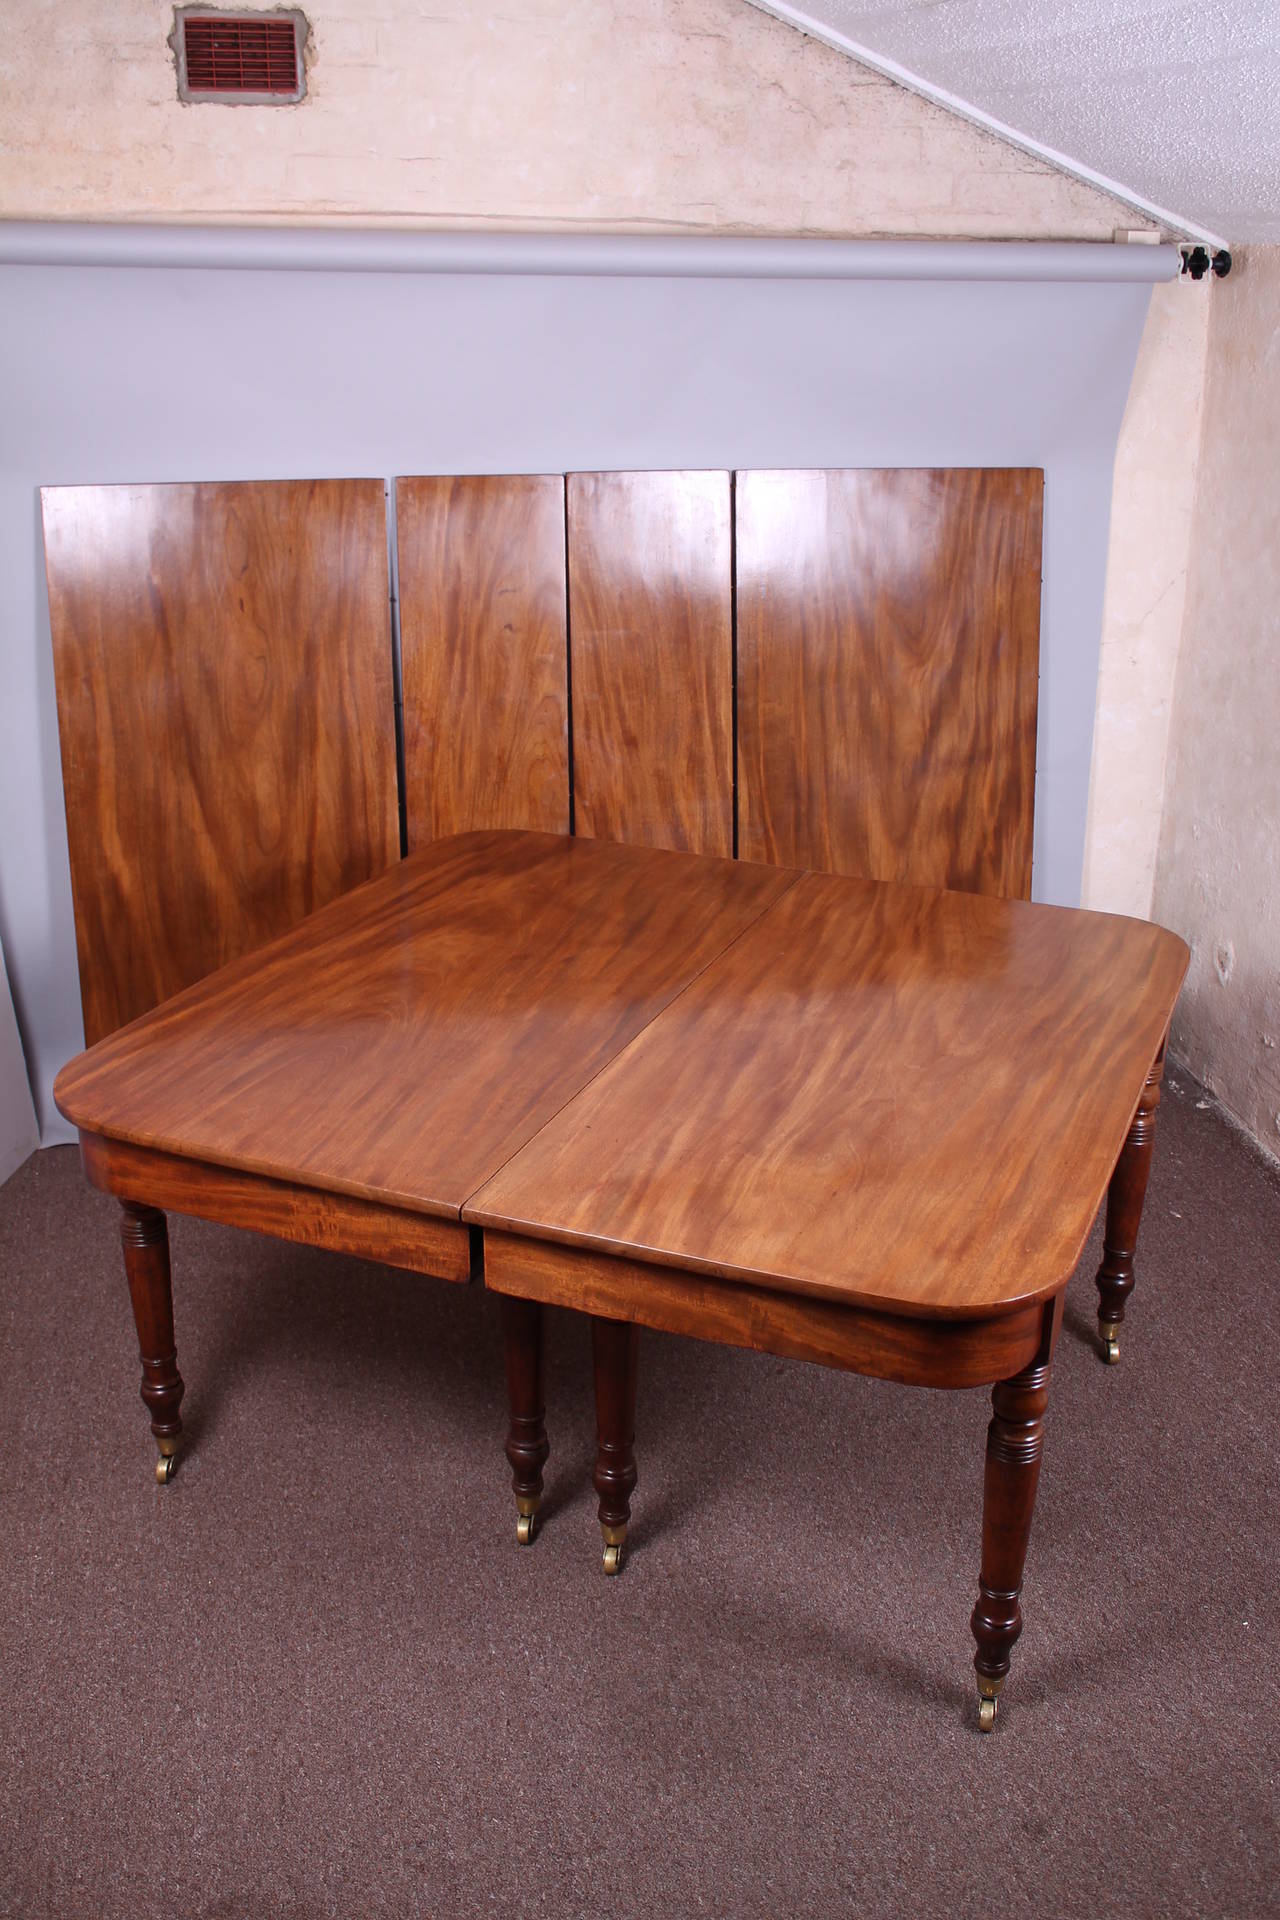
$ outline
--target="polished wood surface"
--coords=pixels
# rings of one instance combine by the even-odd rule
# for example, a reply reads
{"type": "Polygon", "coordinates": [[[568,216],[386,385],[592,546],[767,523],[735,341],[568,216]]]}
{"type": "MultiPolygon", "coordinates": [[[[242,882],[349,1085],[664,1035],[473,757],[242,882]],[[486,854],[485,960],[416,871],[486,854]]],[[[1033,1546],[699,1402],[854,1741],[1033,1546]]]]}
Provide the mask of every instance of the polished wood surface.
{"type": "Polygon", "coordinates": [[[1038,1304],[985,1320],[926,1320],[686,1273],[622,1257],[486,1230],[484,1234],[484,1278],[489,1290],[614,1319],[628,1319],[654,1329],[801,1360],[904,1384],[942,1388],[966,1388],[1008,1377],[1030,1362],[1040,1345],[1043,1310],[1038,1304]]]}
{"type": "Polygon", "coordinates": [[[593,1483],[598,1499],[598,1518],[605,1545],[605,1571],[618,1573],[630,1518],[630,1501],[638,1480],[635,1452],[635,1435],[640,1329],[633,1323],[594,1315],[592,1322],[593,1368],[596,1406],[597,1444],[593,1483]]]}
{"type": "Polygon", "coordinates": [[[729,475],[715,472],[582,473],[568,475],[568,542],[575,824],[577,834],[724,855],[733,853],[731,554],[729,475]]]}
{"type": "Polygon", "coordinates": [[[82,1131],[80,1141],[82,1159],[90,1183],[119,1197],[144,1200],[164,1209],[461,1283],[472,1278],[472,1231],[455,1221],[203,1162],[82,1131]]]}
{"type": "Polygon", "coordinates": [[[1165,1047],[1163,1040],[1145,1083],[1109,1187],[1105,1220],[1103,1257],[1096,1278],[1099,1300],[1099,1330],[1106,1358],[1113,1362],[1119,1358],[1119,1329],[1125,1318],[1125,1304],[1135,1285],[1135,1254],[1154,1146],[1157,1111],[1160,1103],[1165,1047]]]}
{"type": "Polygon", "coordinates": [[[1142,921],[807,873],[473,1198],[463,1216],[477,1224],[813,1296],[929,1316],[973,1317],[1047,1297],[1062,1287],[1078,1259],[1175,1001],[1189,955],[1178,937],[1142,921]]]}
{"type": "Polygon", "coordinates": [[[506,1444],[523,1543],[533,1540],[548,1450],[543,1401],[542,1306],[565,1305],[592,1316],[597,1432],[595,1475],[606,1572],[619,1572],[636,1483],[635,1426],[641,1324],[932,1387],[995,1382],[987,1449],[979,1597],[972,1617],[982,1725],[990,1727],[1022,1623],[1020,1594],[1039,1471],[1050,1364],[1068,1275],[1123,1140],[1120,1208],[1130,1207],[1148,1135],[1161,1046],[1188,955],[1163,929],[1110,917],[550,835],[492,832],[443,839],[80,1056],[57,1080],[58,1103],[79,1128],[89,1178],[122,1200],[125,1259],[162,1482],[168,1478],[182,1430],[164,1205],[461,1279],[478,1272],[501,1298],[510,1418],[506,1444]],[[478,1168],[496,1169],[468,1205],[478,1168]]]}
{"type": "Polygon", "coordinates": [[[429,839],[474,829],[521,828],[569,832],[568,701],[564,480],[562,475],[399,478],[396,485],[407,824],[410,852],[429,839]]]}
{"type": "Polygon", "coordinates": [[[399,853],[384,485],[357,480],[45,489],[43,516],[69,843],[86,1039],[93,1042],[384,868],[399,853]]]}
{"type": "Polygon", "coordinates": [[[819,472],[739,472],[735,479],[739,850],[744,857],[869,877],[1029,898],[1034,797],[1039,634],[1042,474],[1023,470],[863,470],[819,472]]]}
{"type": "Polygon", "coordinates": [[[139,1394],[150,1416],[152,1432],[165,1459],[174,1457],[183,1431],[179,1407],[186,1391],[176,1361],[167,1224],[164,1214],[155,1208],[126,1201],[121,1207],[121,1241],[143,1372],[139,1394]]]}
{"type": "Polygon", "coordinates": [[[1012,1648],[1023,1630],[1020,1596],[1039,1477],[1052,1357],[1062,1312],[1061,1295],[1053,1308],[1046,1308],[1042,1344],[1033,1362],[1016,1376],[994,1385],[986,1448],[979,1595],[970,1622],[977,1645],[975,1663],[980,1701],[987,1703],[985,1725],[990,1728],[998,1698],[1010,1666],[1012,1648]]]}
{"type": "Polygon", "coordinates": [[[532,1540],[543,1492],[543,1472],[550,1450],[545,1423],[543,1310],[540,1304],[526,1298],[506,1297],[501,1302],[505,1367],[508,1393],[509,1423],[505,1447],[519,1516],[518,1539],[527,1546],[532,1540]]]}
{"type": "Polygon", "coordinates": [[[490,833],[438,840],[264,949],[233,964],[68,1064],[54,1085],[59,1108],[82,1130],[286,1181],[455,1218],[465,1199],[796,879],[784,870],[541,834],[490,833]]]}

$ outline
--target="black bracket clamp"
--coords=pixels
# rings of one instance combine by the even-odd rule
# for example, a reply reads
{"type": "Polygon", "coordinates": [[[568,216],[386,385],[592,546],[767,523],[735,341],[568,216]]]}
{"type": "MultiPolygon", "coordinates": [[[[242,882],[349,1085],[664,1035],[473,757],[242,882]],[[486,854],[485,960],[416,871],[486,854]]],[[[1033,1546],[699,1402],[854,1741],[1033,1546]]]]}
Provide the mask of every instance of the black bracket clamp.
{"type": "Polygon", "coordinates": [[[1198,282],[1210,272],[1217,278],[1225,278],[1231,270],[1232,261],[1230,252],[1225,249],[1218,249],[1211,255],[1203,244],[1183,248],[1181,273],[1198,282]]]}

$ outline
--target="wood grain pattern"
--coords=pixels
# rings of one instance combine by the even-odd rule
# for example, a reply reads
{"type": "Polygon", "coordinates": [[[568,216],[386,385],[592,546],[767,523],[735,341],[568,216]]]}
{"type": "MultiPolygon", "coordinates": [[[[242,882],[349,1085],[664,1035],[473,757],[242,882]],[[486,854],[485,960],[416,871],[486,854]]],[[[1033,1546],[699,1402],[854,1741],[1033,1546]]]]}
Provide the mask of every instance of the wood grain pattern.
{"type": "Polygon", "coordinates": [[[1020,1595],[1039,1478],[1052,1355],[1061,1316],[1061,1298],[1053,1315],[1047,1313],[1042,1346],[1033,1363],[1016,1376],[994,1385],[985,1461],[982,1542],[978,1599],[971,1617],[971,1628],[978,1645],[974,1663],[981,1699],[996,1700],[1009,1670],[1011,1651],[1022,1631],[1020,1595]]]}
{"type": "Polygon", "coordinates": [[[182,1433],[180,1406],[186,1389],[177,1365],[167,1224],[162,1211],[124,1201],[121,1214],[121,1241],[143,1372],[139,1393],[151,1419],[152,1432],[164,1456],[175,1453],[182,1433]]]}
{"type": "Polygon", "coordinates": [[[1189,953],[1178,937],[1142,921],[807,873],[473,1198],[463,1214],[470,1222],[821,1298],[928,1316],[967,1317],[1010,1309],[1057,1293],[1075,1267],[1175,1001],[1189,953]]]}
{"type": "Polygon", "coordinates": [[[575,828],[578,834],[728,856],[733,850],[731,556],[729,476],[724,472],[569,474],[568,478],[568,538],[575,828]]]}
{"type": "Polygon", "coordinates": [[[467,1283],[472,1273],[470,1230],[457,1222],[192,1160],[89,1133],[81,1133],[79,1148],[90,1183],[123,1199],[146,1203],[163,1209],[357,1257],[459,1283],[467,1283]]]}
{"type": "Polygon", "coordinates": [[[735,487],[737,599],[739,850],[747,858],[1019,898],[1030,895],[1036,747],[1043,475],[1029,470],[739,472],[735,487]]]}
{"type": "Polygon", "coordinates": [[[205,1162],[454,1218],[465,1199],[796,878],[779,869],[541,834],[491,833],[438,840],[273,943],[205,980],[71,1062],[55,1081],[55,1099],[78,1128],[205,1162]]]}
{"type": "Polygon", "coordinates": [[[518,1527],[517,1536],[525,1546],[531,1543],[544,1488],[543,1473],[550,1451],[545,1422],[544,1365],[544,1318],[541,1305],[527,1299],[508,1297],[501,1302],[509,1420],[505,1451],[512,1473],[512,1487],[523,1528],[518,1527]]]}
{"type": "Polygon", "coordinates": [[[256,947],[388,864],[399,853],[384,488],[378,480],[45,489],[43,511],[69,843],[86,1039],[93,1042],[226,962],[256,947]]]}
{"type": "Polygon", "coordinates": [[[486,1230],[484,1234],[484,1275],[489,1290],[669,1332],[806,1361],[910,1385],[959,1388],[992,1383],[1025,1367],[1039,1348],[1044,1308],[1034,1305],[993,1319],[926,1321],[667,1269],[633,1260],[486,1230]]]}
{"type": "Polygon", "coordinates": [[[426,840],[478,828],[521,828],[569,832],[568,720],[564,479],[556,476],[409,477],[396,482],[408,841],[411,852],[426,840]]]}
{"type": "Polygon", "coordinates": [[[1154,1146],[1166,1046],[1163,1040],[1145,1083],[1108,1189],[1104,1234],[1103,1256],[1095,1281],[1099,1295],[1099,1331],[1108,1361],[1118,1358],[1119,1329],[1125,1318],[1126,1302],[1135,1285],[1135,1255],[1154,1146]]]}
{"type": "Polygon", "coordinates": [[[598,1496],[598,1518],[606,1548],[605,1572],[618,1573],[630,1518],[630,1502],[638,1480],[635,1452],[635,1435],[640,1329],[633,1322],[597,1316],[591,1320],[597,1432],[597,1444],[593,1483],[598,1496]]]}

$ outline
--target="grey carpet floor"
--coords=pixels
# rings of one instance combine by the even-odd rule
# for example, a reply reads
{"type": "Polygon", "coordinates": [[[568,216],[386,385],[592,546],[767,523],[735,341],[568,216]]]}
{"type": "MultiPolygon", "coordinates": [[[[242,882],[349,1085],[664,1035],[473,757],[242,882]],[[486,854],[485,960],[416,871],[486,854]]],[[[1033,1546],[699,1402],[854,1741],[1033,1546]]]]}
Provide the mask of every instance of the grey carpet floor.
{"type": "Polygon", "coordinates": [[[542,1535],[521,1551],[508,1489],[497,1314],[486,1296],[182,1219],[172,1222],[178,1339],[191,1447],[172,1486],[156,1488],[111,1202],[88,1190],[70,1148],[36,1155],[0,1192],[5,1357],[0,1394],[0,1914],[91,1917],[410,1915],[1255,1915],[1278,1913],[1280,1185],[1175,1070],[1164,1102],[1135,1293],[1119,1368],[1104,1368],[1091,1342],[1098,1233],[1069,1290],[1024,1598],[1026,1626],[994,1735],[977,1733],[970,1663],[987,1394],[912,1391],[652,1334],[644,1337],[633,1549],[621,1580],[603,1577],[594,1517],[589,1342],[580,1323],[551,1317],[549,1495],[542,1535]]]}

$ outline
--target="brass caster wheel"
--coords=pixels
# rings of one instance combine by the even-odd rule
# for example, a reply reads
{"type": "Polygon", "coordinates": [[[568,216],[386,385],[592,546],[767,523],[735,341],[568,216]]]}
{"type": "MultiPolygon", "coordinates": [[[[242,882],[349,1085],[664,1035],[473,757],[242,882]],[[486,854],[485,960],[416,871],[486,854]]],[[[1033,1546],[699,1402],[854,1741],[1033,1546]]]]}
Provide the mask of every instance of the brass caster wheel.
{"type": "Polygon", "coordinates": [[[1104,1360],[1109,1364],[1117,1364],[1120,1358],[1119,1339],[1119,1323],[1099,1322],[1099,1331],[1102,1342],[1104,1360]]]}
{"type": "Polygon", "coordinates": [[[997,1714],[998,1702],[995,1696],[981,1696],[979,1704],[979,1722],[980,1730],[987,1734],[993,1730],[997,1714]]]}
{"type": "Polygon", "coordinates": [[[606,1543],[603,1552],[603,1567],[606,1575],[617,1575],[621,1570],[622,1565],[623,1547],[621,1543],[606,1543]]]}
{"type": "Polygon", "coordinates": [[[156,1462],[155,1475],[158,1484],[165,1485],[171,1480],[176,1470],[177,1456],[161,1454],[156,1462]]]}
{"type": "Polygon", "coordinates": [[[537,1525],[537,1518],[535,1513],[523,1513],[518,1516],[517,1523],[517,1539],[520,1546],[527,1546],[531,1544],[535,1536],[537,1525]]]}

